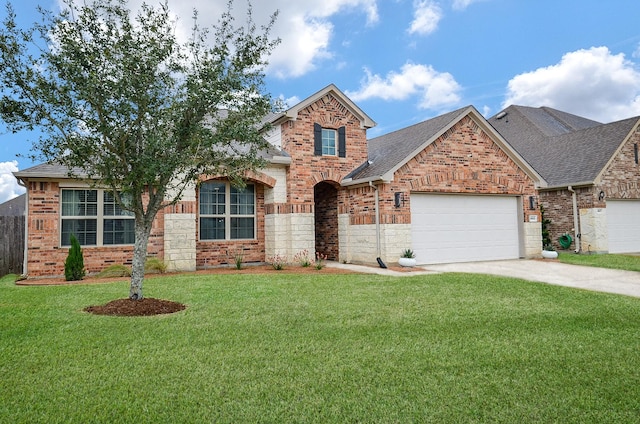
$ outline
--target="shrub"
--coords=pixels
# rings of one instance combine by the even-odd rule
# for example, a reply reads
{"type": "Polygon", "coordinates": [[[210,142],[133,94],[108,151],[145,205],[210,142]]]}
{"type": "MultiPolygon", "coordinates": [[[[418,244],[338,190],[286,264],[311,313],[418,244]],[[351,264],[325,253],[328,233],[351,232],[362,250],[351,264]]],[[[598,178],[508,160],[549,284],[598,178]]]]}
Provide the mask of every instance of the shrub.
{"type": "Polygon", "coordinates": [[[85,275],[84,262],[82,250],[77,238],[72,233],[70,238],[71,244],[65,264],[65,279],[68,281],[73,281],[82,280],[85,275]]]}
{"type": "Polygon", "coordinates": [[[103,270],[98,273],[97,276],[99,278],[125,277],[131,277],[131,270],[127,266],[118,264],[114,264],[109,266],[103,270]]]}
{"type": "Polygon", "coordinates": [[[157,272],[162,274],[166,272],[167,268],[167,264],[159,258],[155,257],[147,257],[145,264],[145,272],[157,272]]]}

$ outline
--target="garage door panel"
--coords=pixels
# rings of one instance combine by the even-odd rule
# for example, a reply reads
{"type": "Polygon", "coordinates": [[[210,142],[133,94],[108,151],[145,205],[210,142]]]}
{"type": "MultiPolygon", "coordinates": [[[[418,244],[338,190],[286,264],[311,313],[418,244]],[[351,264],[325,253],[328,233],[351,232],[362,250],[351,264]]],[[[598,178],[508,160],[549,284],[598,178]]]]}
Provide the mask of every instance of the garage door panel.
{"type": "Polygon", "coordinates": [[[413,251],[415,251],[418,262],[423,264],[519,258],[518,220],[517,198],[513,197],[486,196],[442,195],[413,194],[411,198],[413,251]]]}
{"type": "Polygon", "coordinates": [[[640,252],[640,201],[626,200],[608,200],[606,209],[608,237],[609,253],[623,253],[640,252]]]}

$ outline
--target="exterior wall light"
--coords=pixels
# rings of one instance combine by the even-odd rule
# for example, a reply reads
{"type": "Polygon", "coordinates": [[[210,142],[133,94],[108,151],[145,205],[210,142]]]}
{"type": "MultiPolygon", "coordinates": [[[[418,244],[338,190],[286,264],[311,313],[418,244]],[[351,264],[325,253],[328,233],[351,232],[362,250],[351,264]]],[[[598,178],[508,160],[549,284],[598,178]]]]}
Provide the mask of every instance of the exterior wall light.
{"type": "Polygon", "coordinates": [[[402,192],[395,192],[394,195],[394,205],[396,208],[400,208],[404,203],[404,197],[402,192]]]}

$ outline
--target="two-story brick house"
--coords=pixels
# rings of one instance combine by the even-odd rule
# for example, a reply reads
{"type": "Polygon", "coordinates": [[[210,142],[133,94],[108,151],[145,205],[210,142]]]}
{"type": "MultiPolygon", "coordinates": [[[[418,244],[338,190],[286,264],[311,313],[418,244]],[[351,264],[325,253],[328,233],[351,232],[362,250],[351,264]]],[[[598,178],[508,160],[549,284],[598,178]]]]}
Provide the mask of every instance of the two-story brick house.
{"type": "MultiPolygon", "coordinates": [[[[266,262],[278,254],[290,260],[299,252],[307,250],[312,258],[317,251],[332,260],[358,263],[395,262],[405,248],[415,250],[419,264],[538,256],[541,250],[539,213],[535,201],[542,179],[485,119],[470,106],[368,141],[366,131],[376,123],[336,87],[331,84],[286,111],[266,118],[274,127],[266,136],[272,147],[263,153],[269,166],[247,175],[247,187],[239,191],[223,178],[203,176],[184,195],[181,202],[160,212],[154,223],[148,249],[149,255],[162,258],[172,270],[191,270],[233,263],[234,256],[241,252],[246,262],[266,262]]],[[[81,239],[87,270],[94,273],[112,264],[130,264],[133,246],[131,217],[118,208],[109,193],[69,178],[65,168],[47,163],[14,173],[27,188],[27,244],[25,273],[31,276],[62,275],[71,232],[81,239]]]]}

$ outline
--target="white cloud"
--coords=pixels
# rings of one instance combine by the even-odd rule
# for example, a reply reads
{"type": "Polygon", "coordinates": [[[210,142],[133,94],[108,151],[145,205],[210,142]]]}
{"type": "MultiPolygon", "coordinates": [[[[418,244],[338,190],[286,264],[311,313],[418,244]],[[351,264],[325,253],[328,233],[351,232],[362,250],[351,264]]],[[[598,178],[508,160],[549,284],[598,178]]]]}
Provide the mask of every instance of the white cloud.
{"type": "Polygon", "coordinates": [[[430,0],[421,0],[419,1],[414,1],[414,19],[411,23],[408,33],[412,34],[427,35],[437,30],[438,24],[442,17],[442,11],[438,4],[430,0]]]}
{"type": "Polygon", "coordinates": [[[23,187],[19,186],[16,179],[12,173],[18,171],[18,161],[10,161],[8,162],[0,162],[0,203],[4,203],[4,202],[14,198],[21,194],[26,190],[23,187]]]}
{"type": "Polygon", "coordinates": [[[603,122],[609,122],[640,115],[640,75],[633,63],[625,59],[624,54],[612,54],[607,47],[594,47],[564,54],[560,63],[515,76],[509,81],[506,98],[503,107],[513,104],[538,107],[547,106],[603,122]]]}
{"type": "Polygon", "coordinates": [[[373,98],[380,98],[384,100],[404,100],[413,96],[419,96],[419,107],[425,109],[439,109],[454,105],[460,101],[460,87],[451,74],[438,72],[428,65],[406,63],[399,73],[391,72],[384,78],[365,69],[366,77],[363,81],[359,90],[354,92],[346,91],[346,95],[356,102],[373,98]]]}
{"type": "Polygon", "coordinates": [[[452,6],[454,10],[463,10],[473,3],[477,2],[479,0],[454,0],[452,6]]]}
{"type": "MultiPolygon", "coordinates": [[[[314,69],[320,61],[331,57],[330,42],[334,27],[330,18],[344,12],[363,14],[365,25],[372,25],[378,22],[379,18],[376,0],[309,0],[293,2],[289,0],[273,0],[271,1],[253,1],[253,18],[258,26],[267,24],[272,13],[279,9],[279,14],[271,36],[281,38],[281,43],[269,58],[270,63],[269,72],[280,77],[298,77],[314,69]]],[[[169,8],[174,15],[179,17],[176,32],[181,39],[186,40],[191,33],[193,10],[198,9],[198,23],[203,28],[209,28],[216,23],[226,8],[227,0],[210,0],[205,2],[198,0],[168,0],[169,8]]],[[[246,21],[246,1],[235,0],[233,13],[239,26],[246,21]]],[[[138,10],[144,0],[129,0],[128,4],[132,10],[138,10]]]]}
{"type": "Polygon", "coordinates": [[[284,95],[281,94],[278,98],[283,104],[287,109],[296,105],[301,101],[299,97],[295,96],[290,97],[285,99],[284,95]]]}

